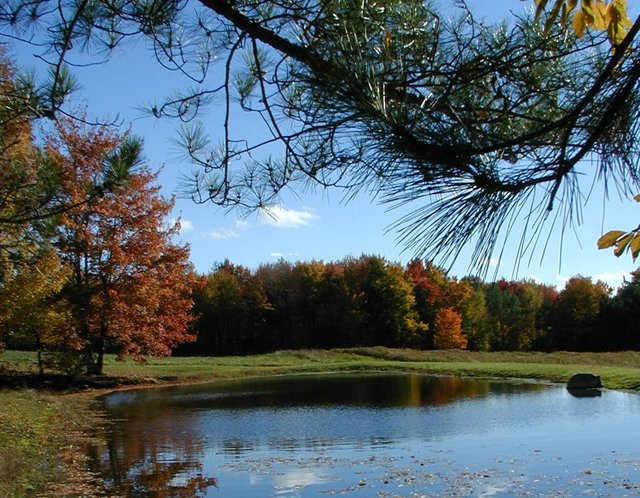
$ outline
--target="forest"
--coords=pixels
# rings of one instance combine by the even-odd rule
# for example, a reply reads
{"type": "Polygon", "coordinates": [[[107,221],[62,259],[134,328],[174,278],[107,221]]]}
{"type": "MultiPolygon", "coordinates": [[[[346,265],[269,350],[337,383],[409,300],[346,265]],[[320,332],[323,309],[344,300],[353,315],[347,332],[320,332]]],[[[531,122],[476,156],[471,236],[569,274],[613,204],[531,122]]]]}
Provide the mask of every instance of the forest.
{"type": "MultiPolygon", "coordinates": [[[[562,290],[531,281],[486,282],[476,277],[453,278],[431,261],[456,259],[461,247],[475,244],[471,267],[482,274],[498,241],[520,211],[532,224],[520,247],[533,247],[546,222],[568,227],[581,217],[580,167],[594,168],[599,182],[617,187],[621,196],[640,200],[638,166],[640,61],[633,49],[640,22],[630,23],[625,2],[553,2],[536,2],[535,16],[515,19],[512,27],[486,25],[461,3],[458,21],[445,24],[430,2],[200,2],[196,17],[186,2],[63,2],[46,9],[48,2],[12,2],[0,10],[0,28],[12,39],[44,51],[36,57],[51,69],[44,81],[13,64],[3,47],[0,53],[0,347],[41,351],[39,367],[101,374],[106,353],[143,360],[146,355],[232,355],[305,348],[332,348],[376,345],[425,349],[610,351],[639,349],[640,269],[616,291],[587,277],[573,276],[562,290]],[[162,197],[157,174],[142,161],[142,141],[68,104],[76,85],[69,57],[79,51],[97,64],[129,38],[148,38],[157,62],[190,78],[196,85],[147,110],[154,116],[180,119],[179,143],[196,169],[187,196],[196,202],[249,210],[275,203],[284,187],[311,184],[353,192],[364,189],[392,206],[421,201],[423,205],[397,223],[400,239],[417,257],[404,266],[373,254],[333,262],[279,262],[250,269],[224,261],[202,276],[191,267],[188,247],[178,242],[179,222],[168,221],[174,201],[162,197]],[[208,130],[225,130],[221,148],[211,149],[197,112],[213,95],[223,96],[225,122],[208,130]],[[268,122],[272,139],[252,143],[232,125],[232,104],[268,122]],[[283,146],[282,156],[254,160],[254,153],[273,142],[283,146]],[[180,37],[188,20],[193,37],[180,37]]],[[[598,246],[636,257],[640,254],[640,229],[607,231],[598,246]]]]}
{"type": "Polygon", "coordinates": [[[612,351],[640,349],[640,325],[637,320],[640,303],[640,271],[636,271],[615,293],[604,283],[580,276],[571,277],[562,290],[529,280],[485,282],[476,277],[454,278],[432,263],[414,259],[404,267],[379,256],[364,255],[328,263],[319,261],[291,263],[286,261],[263,265],[253,271],[225,260],[207,274],[198,276],[193,291],[195,321],[192,326],[197,341],[179,346],[174,354],[189,355],[224,355],[268,352],[283,349],[377,346],[440,349],[456,348],[485,351],[548,351],[557,350],[580,351],[612,351]]]}

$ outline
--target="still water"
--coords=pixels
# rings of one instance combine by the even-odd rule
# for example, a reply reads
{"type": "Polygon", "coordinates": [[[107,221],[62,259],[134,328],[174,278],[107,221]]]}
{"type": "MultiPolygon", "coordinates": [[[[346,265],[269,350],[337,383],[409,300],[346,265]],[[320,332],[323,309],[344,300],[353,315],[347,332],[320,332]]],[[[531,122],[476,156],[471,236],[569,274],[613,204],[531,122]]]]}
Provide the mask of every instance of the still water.
{"type": "Polygon", "coordinates": [[[607,390],[590,397],[576,397],[561,386],[401,374],[296,375],[292,376],[240,380],[196,386],[148,389],[114,393],[101,400],[111,422],[107,445],[90,448],[93,468],[103,476],[114,495],[148,497],[187,496],[237,498],[345,496],[351,498],[470,496],[494,497],[521,496],[640,496],[640,395],[607,390]]]}

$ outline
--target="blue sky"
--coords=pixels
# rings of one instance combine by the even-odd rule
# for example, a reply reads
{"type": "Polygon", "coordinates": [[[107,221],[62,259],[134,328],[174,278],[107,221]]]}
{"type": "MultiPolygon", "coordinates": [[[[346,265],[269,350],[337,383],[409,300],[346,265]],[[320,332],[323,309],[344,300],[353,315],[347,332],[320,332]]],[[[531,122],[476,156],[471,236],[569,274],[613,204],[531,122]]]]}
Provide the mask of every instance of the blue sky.
{"type": "MultiPolygon", "coordinates": [[[[205,272],[224,259],[252,268],[283,258],[290,261],[333,260],[364,254],[376,254],[404,264],[414,255],[396,242],[396,234],[388,229],[403,211],[389,211],[363,192],[350,202],[343,202],[341,191],[304,191],[286,194],[280,204],[272,208],[269,216],[261,211],[246,216],[236,211],[224,211],[210,204],[196,205],[187,199],[177,198],[173,215],[182,219],[181,239],[191,245],[191,259],[198,271],[205,272]]],[[[74,97],[74,103],[87,106],[90,114],[105,119],[116,118],[145,140],[145,152],[152,169],[162,168],[160,179],[165,195],[177,193],[181,174],[189,174],[192,169],[175,143],[178,126],[175,122],[154,120],[141,110],[142,105],[160,100],[175,89],[188,86],[188,82],[158,66],[141,42],[122,49],[108,63],[75,70],[81,87],[74,97]]],[[[596,189],[583,215],[583,223],[564,234],[561,245],[559,230],[555,231],[541,261],[539,251],[534,260],[521,261],[517,268],[514,261],[515,243],[508,244],[498,269],[493,262],[487,278],[530,278],[561,287],[568,277],[579,274],[603,280],[615,286],[636,267],[628,255],[617,259],[610,251],[597,251],[596,241],[602,232],[616,228],[629,229],[637,225],[640,214],[640,205],[631,201],[620,202],[614,194],[604,203],[600,190],[596,189]]],[[[468,4],[482,16],[508,15],[508,10],[520,12],[534,2],[518,0],[470,0],[468,4]]],[[[37,67],[32,50],[14,47],[12,53],[22,67],[37,67]]],[[[223,136],[218,119],[222,109],[213,104],[207,123],[212,136],[223,136]]],[[[451,268],[451,275],[463,276],[469,273],[469,250],[464,252],[451,268]]],[[[258,131],[254,122],[244,122],[240,116],[236,129],[250,138],[258,131]]]]}

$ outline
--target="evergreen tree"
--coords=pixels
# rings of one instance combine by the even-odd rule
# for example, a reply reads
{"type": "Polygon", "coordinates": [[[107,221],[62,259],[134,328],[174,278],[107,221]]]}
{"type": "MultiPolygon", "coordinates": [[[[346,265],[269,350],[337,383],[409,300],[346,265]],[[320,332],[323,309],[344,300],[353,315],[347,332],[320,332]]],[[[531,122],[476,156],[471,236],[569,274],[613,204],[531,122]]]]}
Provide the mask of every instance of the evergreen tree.
{"type": "Polygon", "coordinates": [[[100,47],[99,57],[117,49],[130,38],[146,37],[160,64],[189,76],[194,85],[149,108],[155,116],[171,116],[192,124],[183,127],[181,138],[190,157],[199,168],[188,188],[195,201],[255,208],[274,202],[283,188],[299,181],[369,191],[380,200],[393,204],[413,203],[416,208],[398,222],[401,238],[417,255],[453,259],[464,245],[475,241],[474,264],[484,269],[502,236],[509,236],[514,218],[527,217],[521,250],[535,250],[538,233],[548,220],[578,221],[583,200],[578,179],[585,167],[606,185],[615,185],[629,198],[640,189],[638,166],[639,101],[637,87],[640,76],[637,42],[640,20],[632,24],[621,0],[576,3],[571,1],[537,2],[537,16],[507,16],[508,22],[493,24],[475,17],[464,1],[444,12],[433,3],[420,0],[361,1],[263,0],[83,2],[11,0],[0,12],[0,28],[11,37],[38,45],[53,77],[41,95],[43,112],[54,113],[64,105],[63,92],[71,86],[66,64],[78,50],[100,47]],[[223,134],[221,147],[213,147],[198,119],[201,108],[216,95],[227,106],[220,123],[223,134]],[[235,104],[268,124],[272,139],[247,142],[246,125],[236,127],[231,106],[235,104]],[[282,155],[256,160],[256,147],[280,142],[282,155]],[[235,167],[240,157],[250,157],[244,169],[235,167]]]}

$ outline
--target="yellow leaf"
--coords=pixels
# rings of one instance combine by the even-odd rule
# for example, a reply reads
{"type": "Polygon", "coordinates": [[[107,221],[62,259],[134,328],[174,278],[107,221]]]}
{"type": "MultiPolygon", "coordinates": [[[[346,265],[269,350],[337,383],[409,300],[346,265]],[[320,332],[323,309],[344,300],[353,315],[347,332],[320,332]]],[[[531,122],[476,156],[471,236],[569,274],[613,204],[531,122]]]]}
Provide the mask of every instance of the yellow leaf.
{"type": "Polygon", "coordinates": [[[635,233],[635,234],[629,246],[632,254],[632,258],[634,262],[639,254],[640,254],[640,233],[635,233]]]}
{"type": "Polygon", "coordinates": [[[605,22],[607,25],[611,24],[614,14],[614,10],[613,3],[611,3],[606,6],[605,13],[605,22]]]}
{"type": "Polygon", "coordinates": [[[564,0],[557,0],[547,18],[544,28],[545,32],[549,32],[559,15],[560,15],[561,9],[564,5],[564,0]]]}
{"type": "Polygon", "coordinates": [[[536,0],[537,8],[536,7],[535,19],[537,20],[544,11],[548,0],[536,0]]]}
{"type": "Polygon", "coordinates": [[[607,29],[607,24],[605,19],[606,15],[607,6],[602,0],[598,0],[594,14],[595,14],[593,27],[598,30],[603,31],[607,29]]]}
{"type": "Polygon", "coordinates": [[[634,238],[634,234],[632,233],[628,233],[617,241],[616,243],[616,247],[614,251],[614,255],[619,256],[625,251],[627,247],[633,239],[634,238]]]}
{"type": "Polygon", "coordinates": [[[611,247],[614,245],[619,237],[625,234],[625,232],[620,230],[613,230],[606,233],[598,239],[597,245],[599,249],[603,249],[611,247]]]}
{"type": "Polygon", "coordinates": [[[589,14],[593,14],[594,4],[595,0],[582,0],[581,3],[581,8],[589,13],[589,14]]]}
{"type": "Polygon", "coordinates": [[[590,26],[593,24],[595,15],[595,7],[594,0],[582,0],[581,9],[583,13],[586,24],[590,26]]]}
{"type": "Polygon", "coordinates": [[[586,25],[585,18],[582,10],[578,10],[573,18],[572,25],[574,31],[577,37],[581,37],[584,36],[586,25]]]}
{"type": "Polygon", "coordinates": [[[627,30],[623,28],[620,24],[611,23],[608,27],[608,37],[610,41],[614,48],[622,42],[625,38],[627,34],[627,30]]]}

